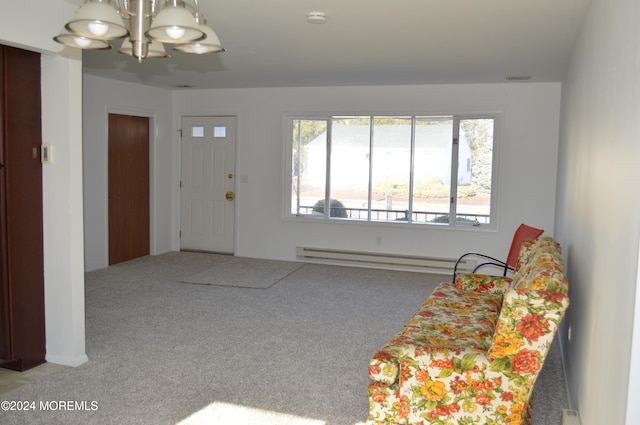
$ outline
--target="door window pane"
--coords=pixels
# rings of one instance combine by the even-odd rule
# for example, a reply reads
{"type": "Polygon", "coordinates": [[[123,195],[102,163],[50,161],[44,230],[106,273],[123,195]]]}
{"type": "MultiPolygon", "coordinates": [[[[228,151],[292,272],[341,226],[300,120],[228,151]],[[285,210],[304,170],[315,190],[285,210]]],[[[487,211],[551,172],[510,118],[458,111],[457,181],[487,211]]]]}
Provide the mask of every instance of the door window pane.
{"type": "Polygon", "coordinates": [[[204,127],[202,126],[193,126],[191,129],[191,137],[195,138],[199,138],[204,137],[204,127]]]}
{"type": "Polygon", "coordinates": [[[213,130],[213,137],[216,138],[222,138],[226,137],[226,126],[215,126],[213,130]]]}

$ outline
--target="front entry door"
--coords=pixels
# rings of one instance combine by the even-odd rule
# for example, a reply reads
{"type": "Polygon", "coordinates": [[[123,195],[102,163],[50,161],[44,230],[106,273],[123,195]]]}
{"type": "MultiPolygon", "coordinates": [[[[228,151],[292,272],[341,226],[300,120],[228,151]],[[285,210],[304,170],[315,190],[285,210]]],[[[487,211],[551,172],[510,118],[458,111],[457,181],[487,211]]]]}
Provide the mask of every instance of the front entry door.
{"type": "Polygon", "coordinates": [[[234,254],[235,216],[235,157],[236,123],[235,117],[224,117],[182,117],[181,176],[180,198],[181,202],[181,231],[180,246],[181,250],[192,250],[234,254]]]}

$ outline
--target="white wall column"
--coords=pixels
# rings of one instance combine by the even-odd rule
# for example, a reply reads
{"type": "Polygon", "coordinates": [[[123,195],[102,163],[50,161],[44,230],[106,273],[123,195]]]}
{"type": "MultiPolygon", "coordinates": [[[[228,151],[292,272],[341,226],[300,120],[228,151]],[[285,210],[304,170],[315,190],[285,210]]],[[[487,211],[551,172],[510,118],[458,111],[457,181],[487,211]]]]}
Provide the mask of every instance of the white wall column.
{"type": "Polygon", "coordinates": [[[51,144],[53,163],[43,165],[43,205],[45,304],[47,361],[76,367],[88,360],[85,349],[84,250],[82,172],[82,60],[51,56],[43,54],[41,59],[42,69],[42,118],[43,144],[51,144]]]}

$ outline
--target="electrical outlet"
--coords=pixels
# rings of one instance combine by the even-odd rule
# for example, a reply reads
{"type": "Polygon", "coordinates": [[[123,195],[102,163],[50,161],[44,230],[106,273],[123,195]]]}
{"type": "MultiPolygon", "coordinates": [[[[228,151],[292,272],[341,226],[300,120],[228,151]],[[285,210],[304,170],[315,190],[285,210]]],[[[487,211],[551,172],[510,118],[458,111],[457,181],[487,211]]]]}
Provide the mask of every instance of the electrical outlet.
{"type": "Polygon", "coordinates": [[[578,411],[569,409],[563,409],[562,425],[580,425],[580,421],[578,411]]]}
{"type": "Polygon", "coordinates": [[[381,246],[382,244],[382,238],[381,236],[377,236],[375,242],[376,246],[381,246]]]}

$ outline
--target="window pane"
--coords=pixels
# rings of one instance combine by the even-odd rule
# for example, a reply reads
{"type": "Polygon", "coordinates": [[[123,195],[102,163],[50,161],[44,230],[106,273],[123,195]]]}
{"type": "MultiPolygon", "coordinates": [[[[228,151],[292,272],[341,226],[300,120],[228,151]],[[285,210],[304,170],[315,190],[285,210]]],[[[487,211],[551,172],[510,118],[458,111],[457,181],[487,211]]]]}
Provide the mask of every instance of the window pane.
{"type": "Polygon", "coordinates": [[[356,118],[350,117],[332,119],[331,144],[331,155],[330,180],[331,200],[332,204],[331,215],[333,217],[368,220],[370,138],[371,130],[369,117],[356,118]]]}
{"type": "Polygon", "coordinates": [[[414,169],[413,201],[412,218],[415,223],[449,223],[451,188],[450,184],[451,178],[452,147],[453,133],[453,122],[452,117],[416,117],[415,138],[414,169]]]}
{"type": "Polygon", "coordinates": [[[327,121],[323,120],[293,120],[292,158],[292,188],[291,213],[298,215],[314,214],[324,215],[324,207],[326,176],[327,121]]]}
{"type": "Polygon", "coordinates": [[[215,126],[213,130],[213,137],[216,138],[225,138],[226,136],[226,127],[224,126],[215,126]]]}
{"type": "Polygon", "coordinates": [[[372,213],[371,220],[394,221],[407,221],[409,205],[409,191],[411,156],[411,129],[412,121],[410,117],[374,117],[372,164],[372,213]]]}
{"type": "Polygon", "coordinates": [[[191,137],[195,138],[199,138],[204,137],[204,127],[202,126],[194,126],[193,128],[192,126],[191,137]]]}
{"type": "Polygon", "coordinates": [[[492,172],[494,125],[494,119],[465,119],[460,121],[459,140],[458,182],[457,201],[457,222],[463,222],[467,221],[488,224],[490,216],[492,172]]]}

